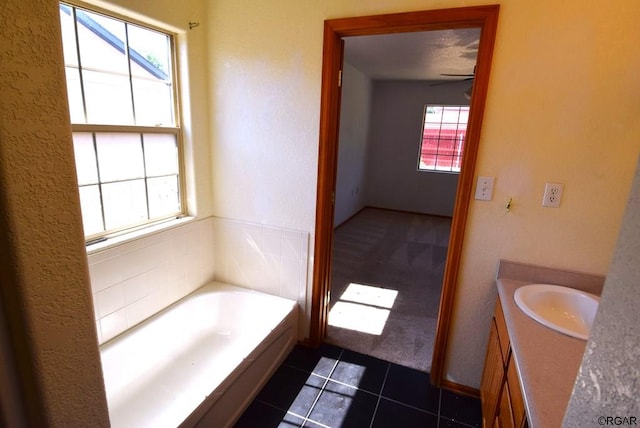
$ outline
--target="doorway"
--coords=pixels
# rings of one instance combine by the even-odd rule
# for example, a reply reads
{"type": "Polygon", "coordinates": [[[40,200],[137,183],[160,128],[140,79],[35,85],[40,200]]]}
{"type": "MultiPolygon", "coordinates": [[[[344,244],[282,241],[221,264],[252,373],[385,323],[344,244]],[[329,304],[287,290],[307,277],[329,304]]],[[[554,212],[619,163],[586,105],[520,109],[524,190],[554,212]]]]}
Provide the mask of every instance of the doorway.
{"type": "Polygon", "coordinates": [[[472,191],[475,168],[496,32],[499,6],[494,5],[385,15],[327,20],[324,29],[319,157],[313,281],[310,333],[309,341],[311,345],[318,346],[326,336],[328,316],[334,212],[337,160],[338,128],[340,109],[340,89],[339,85],[344,51],[343,37],[408,32],[479,27],[481,32],[466,143],[458,185],[447,254],[431,369],[431,380],[437,386],[444,385],[446,346],[469,204],[472,191]]]}

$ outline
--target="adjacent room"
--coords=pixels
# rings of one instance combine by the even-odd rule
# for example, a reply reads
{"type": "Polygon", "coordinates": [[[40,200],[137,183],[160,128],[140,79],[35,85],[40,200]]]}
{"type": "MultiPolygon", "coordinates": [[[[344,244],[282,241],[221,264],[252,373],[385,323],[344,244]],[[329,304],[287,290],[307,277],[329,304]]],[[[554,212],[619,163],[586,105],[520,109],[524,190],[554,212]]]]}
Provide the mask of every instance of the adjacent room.
{"type": "Polygon", "coordinates": [[[342,83],[340,127],[332,257],[331,306],[327,341],[428,373],[430,367],[452,216],[460,168],[480,32],[478,28],[352,37],[346,37],[342,83]]]}

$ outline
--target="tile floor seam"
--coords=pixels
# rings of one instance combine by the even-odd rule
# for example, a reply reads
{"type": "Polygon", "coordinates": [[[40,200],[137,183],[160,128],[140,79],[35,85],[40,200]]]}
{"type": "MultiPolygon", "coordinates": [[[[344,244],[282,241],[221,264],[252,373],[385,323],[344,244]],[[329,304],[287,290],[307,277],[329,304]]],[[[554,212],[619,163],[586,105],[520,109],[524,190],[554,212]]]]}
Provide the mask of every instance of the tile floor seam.
{"type": "Polygon", "coordinates": [[[455,419],[450,417],[444,416],[442,416],[438,419],[445,419],[445,420],[454,422],[465,427],[472,428],[478,428],[478,425],[471,425],[458,419],[455,419]]]}
{"type": "Polygon", "coordinates": [[[398,404],[399,404],[406,407],[434,416],[438,417],[438,414],[430,411],[428,410],[422,409],[406,403],[387,397],[383,396],[380,397],[382,398],[393,403],[398,404]]]}
{"type": "MultiPolygon", "coordinates": [[[[311,419],[310,416],[315,406],[319,400],[334,371],[339,363],[341,358],[344,353],[344,349],[342,349],[339,354],[330,371],[328,375],[325,379],[321,388],[314,400],[304,419],[302,426],[303,428],[308,420],[314,423],[318,423],[311,419]]],[[[325,426],[322,423],[321,425],[325,426]]],[[[314,375],[313,373],[310,374],[314,375]]]]}
{"type": "Polygon", "coordinates": [[[378,394],[378,398],[374,410],[370,425],[370,428],[373,428],[373,426],[378,409],[380,402],[382,398],[382,392],[383,392],[391,365],[390,362],[387,366],[384,378],[380,390],[380,394],[378,394]]]}
{"type": "Polygon", "coordinates": [[[438,407],[437,418],[438,416],[437,423],[437,428],[440,428],[441,417],[441,413],[442,395],[442,391],[441,387],[438,391],[439,393],[438,403],[438,407]]]}
{"type": "Polygon", "coordinates": [[[344,382],[329,378],[326,378],[330,381],[340,385],[345,386],[349,388],[355,389],[360,392],[375,396],[379,396],[382,394],[378,394],[358,387],[350,384],[344,383],[344,382]]]}
{"type": "Polygon", "coordinates": [[[303,428],[305,427],[307,422],[311,422],[317,426],[319,426],[323,428],[333,428],[330,426],[326,425],[322,423],[309,418],[304,418],[304,422],[301,426],[301,428],[303,428]]]}
{"type": "Polygon", "coordinates": [[[301,419],[306,419],[305,417],[298,414],[289,410],[284,409],[274,404],[268,402],[262,399],[256,398],[255,397],[254,401],[265,405],[272,408],[280,411],[284,411],[286,414],[290,414],[294,416],[298,417],[301,419]]]}

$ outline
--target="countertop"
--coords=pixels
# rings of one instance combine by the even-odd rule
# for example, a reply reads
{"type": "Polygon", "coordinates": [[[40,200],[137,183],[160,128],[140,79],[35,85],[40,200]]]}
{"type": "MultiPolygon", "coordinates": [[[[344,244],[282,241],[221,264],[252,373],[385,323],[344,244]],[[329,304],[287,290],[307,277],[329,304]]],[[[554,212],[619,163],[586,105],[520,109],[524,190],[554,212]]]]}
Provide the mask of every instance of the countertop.
{"type": "Polygon", "coordinates": [[[521,286],[533,283],[548,283],[567,286],[600,295],[604,280],[603,276],[563,271],[557,271],[558,275],[554,275],[554,271],[543,267],[537,274],[534,266],[502,261],[496,282],[499,296],[503,309],[516,367],[519,375],[530,428],[548,428],[561,427],[563,419],[583,357],[587,342],[579,339],[568,336],[546,327],[525,315],[517,306],[513,297],[515,290],[521,286]]]}

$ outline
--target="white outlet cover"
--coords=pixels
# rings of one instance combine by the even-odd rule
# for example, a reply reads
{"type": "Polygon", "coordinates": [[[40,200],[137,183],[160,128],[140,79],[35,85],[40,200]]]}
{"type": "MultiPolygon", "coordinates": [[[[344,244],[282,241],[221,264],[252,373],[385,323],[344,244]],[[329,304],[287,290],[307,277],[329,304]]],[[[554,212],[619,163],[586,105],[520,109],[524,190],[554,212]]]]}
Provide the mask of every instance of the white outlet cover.
{"type": "Polygon", "coordinates": [[[556,208],[560,206],[561,199],[563,191],[563,184],[559,183],[555,183],[547,182],[545,185],[544,193],[543,197],[542,206],[547,207],[551,207],[556,208]]]}
{"type": "Polygon", "coordinates": [[[494,183],[494,177],[484,176],[478,176],[476,187],[475,198],[477,200],[484,200],[489,201],[492,199],[492,195],[494,183]]]}

